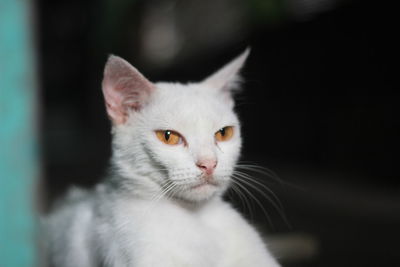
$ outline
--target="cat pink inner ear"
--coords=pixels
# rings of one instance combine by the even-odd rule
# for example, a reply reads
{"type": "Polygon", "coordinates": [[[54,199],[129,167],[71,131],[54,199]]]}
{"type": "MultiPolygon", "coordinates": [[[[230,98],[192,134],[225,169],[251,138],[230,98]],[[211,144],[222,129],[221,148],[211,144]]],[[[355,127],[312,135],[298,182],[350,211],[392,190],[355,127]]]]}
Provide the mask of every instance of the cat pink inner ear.
{"type": "Polygon", "coordinates": [[[126,122],[130,110],[139,111],[148,101],[149,97],[155,88],[153,84],[149,81],[135,68],[122,58],[113,55],[109,57],[105,67],[102,86],[107,112],[111,120],[116,124],[122,124],[126,122]]]}
{"type": "Polygon", "coordinates": [[[234,90],[238,88],[238,84],[240,81],[239,71],[243,66],[250,52],[250,48],[247,48],[245,51],[213,74],[205,79],[202,83],[203,83],[210,87],[219,89],[224,92],[230,93],[234,90]]]}

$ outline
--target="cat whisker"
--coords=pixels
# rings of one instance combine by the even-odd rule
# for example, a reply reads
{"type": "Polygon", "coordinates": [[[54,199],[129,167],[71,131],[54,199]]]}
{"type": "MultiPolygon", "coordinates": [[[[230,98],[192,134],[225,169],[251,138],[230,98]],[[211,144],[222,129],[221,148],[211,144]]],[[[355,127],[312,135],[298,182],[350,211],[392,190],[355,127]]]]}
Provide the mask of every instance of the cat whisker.
{"type": "Polygon", "coordinates": [[[251,220],[253,220],[254,219],[252,207],[245,194],[242,192],[240,187],[235,184],[237,183],[232,182],[230,187],[235,194],[239,197],[240,201],[242,204],[242,206],[246,208],[247,206],[247,210],[249,214],[251,220]]]}
{"type": "Polygon", "coordinates": [[[157,192],[150,200],[149,204],[145,210],[143,215],[145,216],[147,213],[148,212],[152,210],[160,200],[164,197],[168,197],[168,194],[172,191],[178,186],[171,181],[167,181],[162,187],[161,185],[161,191],[157,192]]]}
{"type": "Polygon", "coordinates": [[[241,161],[240,160],[235,167],[238,169],[242,169],[243,170],[258,173],[267,176],[267,177],[272,179],[279,183],[282,187],[289,186],[292,188],[303,190],[305,189],[297,185],[283,180],[279,177],[280,176],[270,169],[250,162],[241,161]]]}
{"type": "Polygon", "coordinates": [[[262,204],[254,194],[252,193],[243,185],[244,184],[239,183],[244,181],[241,181],[233,179],[232,182],[234,183],[248,194],[257,204],[260,207],[264,214],[269,224],[273,229],[274,227],[270,217],[268,213],[262,204]]]}
{"type": "Polygon", "coordinates": [[[246,162],[241,161],[236,164],[236,168],[239,169],[250,171],[265,175],[268,177],[273,179],[281,184],[281,185],[286,184],[276,173],[269,169],[265,167],[257,165],[257,164],[246,162]]]}
{"type": "MultiPolygon", "coordinates": [[[[283,206],[281,202],[274,192],[264,184],[258,180],[254,177],[251,176],[246,173],[235,170],[234,175],[237,175],[244,179],[245,179],[256,184],[260,186],[270,194],[273,198],[274,199],[270,199],[268,196],[267,198],[272,202],[276,201],[276,204],[280,207],[278,208],[283,208],[283,206]]],[[[265,194],[260,189],[256,187],[258,192],[265,194]]]]}
{"type": "Polygon", "coordinates": [[[176,188],[176,184],[171,181],[168,180],[168,181],[165,185],[161,187],[162,190],[152,198],[151,202],[155,203],[159,201],[162,197],[167,196],[168,192],[170,192],[175,186],[176,188]]]}
{"type": "Polygon", "coordinates": [[[284,211],[283,205],[279,199],[266,185],[261,183],[261,182],[254,179],[250,176],[244,173],[237,173],[237,171],[232,175],[233,180],[239,182],[239,181],[245,185],[241,185],[243,186],[246,185],[257,192],[258,193],[262,196],[269,201],[279,214],[287,226],[291,227],[290,223],[289,223],[284,211]],[[256,186],[260,186],[266,190],[267,190],[267,192],[271,194],[272,198],[262,190],[258,187],[256,186]]]}

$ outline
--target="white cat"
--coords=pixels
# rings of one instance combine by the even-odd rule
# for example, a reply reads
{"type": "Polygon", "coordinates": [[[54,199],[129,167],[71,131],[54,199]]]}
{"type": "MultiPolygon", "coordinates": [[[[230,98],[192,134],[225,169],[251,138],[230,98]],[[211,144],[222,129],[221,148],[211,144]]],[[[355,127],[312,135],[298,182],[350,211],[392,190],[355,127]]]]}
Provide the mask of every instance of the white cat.
{"type": "Polygon", "coordinates": [[[105,67],[103,89],[108,114],[113,124],[112,129],[113,139],[112,174],[92,191],[72,190],[65,200],[46,218],[47,249],[53,265],[59,267],[127,266],[140,267],[178,267],[182,266],[199,267],[242,267],[259,266],[274,267],[279,265],[271,255],[258,234],[229,204],[223,201],[221,197],[229,185],[241,147],[240,124],[233,110],[234,104],[231,92],[237,88],[238,72],[249,54],[245,52],[210,77],[199,83],[151,83],[126,61],[111,55],[105,67]]]}

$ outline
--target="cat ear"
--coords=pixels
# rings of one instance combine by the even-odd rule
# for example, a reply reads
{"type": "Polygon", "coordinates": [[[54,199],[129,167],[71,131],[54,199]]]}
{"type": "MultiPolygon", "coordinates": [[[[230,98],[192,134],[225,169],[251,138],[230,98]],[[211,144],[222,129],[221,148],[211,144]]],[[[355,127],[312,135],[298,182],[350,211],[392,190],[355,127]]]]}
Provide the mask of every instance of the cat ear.
{"type": "Polygon", "coordinates": [[[111,55],[108,60],[105,66],[103,82],[102,83],[102,88],[108,115],[114,124],[122,124],[126,122],[130,110],[140,110],[147,102],[149,97],[155,88],[153,84],[149,81],[135,68],[122,58],[111,55]]]}
{"type": "Polygon", "coordinates": [[[240,70],[243,66],[250,52],[250,48],[247,48],[245,51],[216,72],[204,80],[203,83],[210,87],[219,89],[223,92],[231,94],[232,91],[238,90],[239,84],[241,79],[239,73],[240,70]]]}

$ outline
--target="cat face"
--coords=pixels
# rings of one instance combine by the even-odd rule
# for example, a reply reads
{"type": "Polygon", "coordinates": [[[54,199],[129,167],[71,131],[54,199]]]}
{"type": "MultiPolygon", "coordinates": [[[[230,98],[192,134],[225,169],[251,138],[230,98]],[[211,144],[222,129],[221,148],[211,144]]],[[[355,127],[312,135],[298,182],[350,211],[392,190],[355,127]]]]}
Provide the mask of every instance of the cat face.
{"type": "Polygon", "coordinates": [[[108,113],[113,123],[113,145],[114,161],[121,175],[137,181],[141,185],[148,184],[152,192],[163,192],[167,195],[193,202],[203,201],[221,193],[229,186],[229,180],[239,155],[241,145],[240,126],[238,119],[233,110],[233,102],[231,94],[236,85],[237,74],[248,54],[247,49],[243,54],[234,60],[219,71],[202,82],[190,84],[168,83],[150,83],[135,69],[122,59],[115,57],[111,57],[106,66],[103,88],[108,113]]]}
{"type": "Polygon", "coordinates": [[[241,143],[239,122],[231,107],[222,96],[201,85],[191,85],[165,84],[157,84],[157,89],[149,105],[143,111],[142,118],[144,146],[149,150],[154,160],[158,161],[163,168],[167,169],[168,179],[176,185],[176,192],[177,196],[192,200],[201,200],[225,189],[239,153],[241,143]],[[157,130],[167,135],[167,131],[171,131],[179,137],[177,144],[170,144],[163,142],[165,138],[160,140],[157,135],[157,130]],[[231,127],[233,133],[229,140],[223,141],[218,141],[216,135],[221,128],[231,127]]]}

